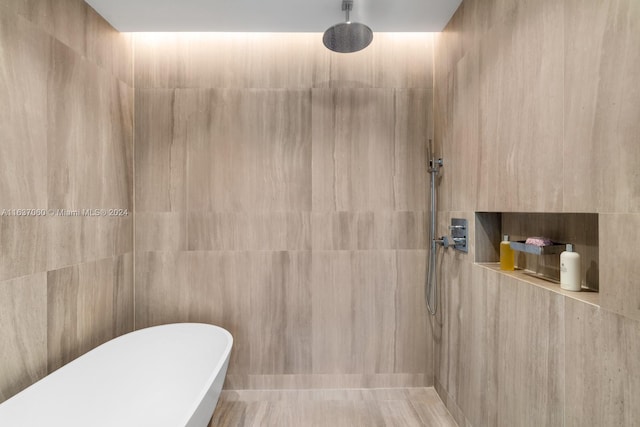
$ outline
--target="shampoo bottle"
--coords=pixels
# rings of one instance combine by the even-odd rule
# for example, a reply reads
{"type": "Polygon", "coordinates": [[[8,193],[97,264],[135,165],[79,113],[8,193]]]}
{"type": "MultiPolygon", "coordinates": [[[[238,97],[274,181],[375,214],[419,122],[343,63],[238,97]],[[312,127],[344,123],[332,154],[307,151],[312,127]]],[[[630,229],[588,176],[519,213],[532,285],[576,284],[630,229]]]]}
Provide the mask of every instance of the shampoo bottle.
{"type": "Polygon", "coordinates": [[[573,244],[566,244],[566,250],[560,254],[560,276],[561,288],[570,291],[580,291],[581,287],[580,272],[581,268],[580,263],[580,255],[576,252],[573,251],[573,244]]]}
{"type": "Polygon", "coordinates": [[[511,248],[508,235],[504,235],[503,240],[500,244],[500,269],[507,271],[513,271],[515,267],[515,255],[513,249],[511,248]]]}

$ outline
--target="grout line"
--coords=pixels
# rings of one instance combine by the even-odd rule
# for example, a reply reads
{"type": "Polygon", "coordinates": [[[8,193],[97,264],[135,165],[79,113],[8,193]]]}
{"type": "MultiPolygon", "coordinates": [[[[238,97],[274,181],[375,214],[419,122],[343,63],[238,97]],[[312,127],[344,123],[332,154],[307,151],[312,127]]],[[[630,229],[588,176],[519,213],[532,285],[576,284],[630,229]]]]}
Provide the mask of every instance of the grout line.
{"type": "Polygon", "coordinates": [[[136,214],[136,163],[135,159],[136,147],[136,107],[135,68],[135,46],[136,34],[132,34],[131,41],[132,46],[131,63],[133,98],[132,123],[132,180],[131,184],[132,192],[132,216],[133,220],[132,229],[132,242],[133,254],[132,279],[133,285],[132,306],[133,330],[136,331],[136,245],[136,225],[137,221],[136,214]]]}

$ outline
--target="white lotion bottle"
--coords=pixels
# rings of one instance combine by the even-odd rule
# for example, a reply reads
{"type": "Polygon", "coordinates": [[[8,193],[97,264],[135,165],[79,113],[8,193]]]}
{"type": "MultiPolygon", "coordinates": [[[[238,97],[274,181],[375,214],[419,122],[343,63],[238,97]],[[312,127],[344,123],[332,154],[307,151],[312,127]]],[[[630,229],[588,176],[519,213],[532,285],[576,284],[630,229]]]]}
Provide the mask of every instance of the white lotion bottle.
{"type": "Polygon", "coordinates": [[[570,291],[581,291],[581,282],[580,278],[581,266],[580,255],[574,251],[572,244],[566,244],[566,250],[561,253],[560,258],[560,280],[562,289],[570,291]]]}

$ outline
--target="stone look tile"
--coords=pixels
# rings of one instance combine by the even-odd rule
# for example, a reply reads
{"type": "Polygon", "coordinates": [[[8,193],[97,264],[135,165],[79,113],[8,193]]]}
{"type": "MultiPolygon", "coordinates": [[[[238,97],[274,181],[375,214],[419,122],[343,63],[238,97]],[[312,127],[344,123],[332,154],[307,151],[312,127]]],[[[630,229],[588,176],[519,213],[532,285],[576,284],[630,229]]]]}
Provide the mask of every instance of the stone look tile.
{"type": "Polygon", "coordinates": [[[132,112],[133,92],[122,83],[117,81],[95,66],[77,56],[73,51],[59,42],[55,42],[48,86],[48,168],[49,208],[60,209],[131,208],[132,147],[132,112]]]}
{"type": "Polygon", "coordinates": [[[225,389],[232,390],[287,390],[304,388],[305,389],[333,389],[356,388],[423,387],[430,382],[430,376],[426,374],[397,373],[377,374],[337,374],[309,374],[265,375],[231,374],[226,376],[225,389]]]}
{"type": "Polygon", "coordinates": [[[640,377],[636,374],[640,369],[640,362],[637,356],[640,352],[640,322],[630,319],[569,299],[565,299],[566,345],[565,357],[566,363],[566,399],[564,425],[568,427],[613,425],[632,427],[640,417],[640,377]],[[589,348],[585,350],[585,343],[589,343],[589,348]]]}
{"type": "Polygon", "coordinates": [[[600,295],[600,301],[602,308],[636,320],[640,320],[640,270],[635,244],[640,237],[640,214],[600,214],[599,218],[600,234],[599,242],[600,248],[600,276],[601,280],[600,295]]]}
{"type": "MultiPolygon", "coordinates": [[[[430,76],[431,36],[382,37],[374,55],[359,59],[368,68],[351,73],[350,58],[335,60],[318,42],[317,35],[281,35],[136,35],[136,209],[141,226],[138,237],[136,263],[136,327],[179,321],[205,321],[228,328],[236,338],[226,388],[372,387],[431,384],[429,355],[428,335],[407,327],[397,333],[393,326],[425,322],[424,309],[415,294],[421,292],[423,268],[411,261],[423,259],[426,197],[422,192],[426,179],[423,161],[426,141],[432,132],[430,76]],[[411,351],[403,352],[405,342],[410,342],[411,351]],[[351,89],[328,89],[333,84],[351,89]],[[318,94],[326,104],[316,102],[318,94]],[[337,132],[330,133],[337,120],[337,132]]],[[[267,409],[259,405],[255,423],[297,419],[301,415],[282,408],[267,409]]],[[[389,405],[388,418],[405,409],[389,405]]],[[[310,413],[327,409],[311,406],[310,413]]]]}
{"type": "Polygon", "coordinates": [[[250,326],[249,342],[251,347],[249,372],[257,374],[298,374],[310,372],[312,368],[312,344],[311,252],[275,252],[254,254],[248,267],[251,272],[250,291],[250,326]]]}
{"type": "Polygon", "coordinates": [[[311,214],[312,238],[313,249],[328,250],[360,250],[383,249],[421,249],[426,247],[426,213],[422,212],[347,212],[325,213],[315,212],[311,214]]]}
{"type": "Polygon", "coordinates": [[[176,117],[174,117],[176,92],[172,90],[147,90],[136,88],[135,105],[135,117],[136,121],[135,138],[135,174],[136,212],[169,212],[186,211],[186,172],[187,152],[186,141],[175,137],[174,130],[176,117]]]}
{"type": "Polygon", "coordinates": [[[188,209],[195,211],[231,211],[236,212],[309,211],[311,207],[311,100],[309,91],[223,90],[181,90],[176,93],[175,126],[176,139],[187,141],[189,162],[188,177],[188,209]]]}
{"type": "Polygon", "coordinates": [[[229,374],[242,373],[250,373],[250,356],[253,350],[250,336],[252,325],[248,317],[252,310],[251,301],[252,267],[266,268],[266,260],[258,253],[234,252],[150,252],[137,254],[136,269],[136,328],[176,322],[199,322],[216,324],[230,331],[234,338],[234,350],[231,355],[229,374]]]}
{"type": "Polygon", "coordinates": [[[543,425],[562,425],[565,397],[565,365],[564,306],[565,298],[542,289],[530,286],[506,276],[500,276],[498,354],[497,375],[498,407],[497,424],[488,423],[488,425],[498,425],[511,426],[526,420],[526,425],[536,426],[543,425]]]}
{"type": "Polygon", "coordinates": [[[640,131],[640,90],[636,85],[640,63],[640,53],[636,47],[636,41],[640,36],[640,29],[636,23],[640,20],[640,4],[633,0],[618,0],[609,2],[569,0],[565,2],[565,91],[564,114],[565,118],[564,183],[566,196],[564,211],[640,212],[640,192],[637,166],[640,161],[640,148],[637,142],[637,136],[640,131]]]}
{"type": "MultiPolygon", "coordinates": [[[[635,1],[621,0],[609,2],[495,1],[465,0],[435,44],[434,130],[437,142],[445,148],[445,168],[440,184],[440,218],[468,205],[479,211],[504,212],[502,224],[491,223],[486,227],[493,235],[495,227],[526,238],[533,229],[578,242],[585,257],[585,280],[600,285],[601,309],[474,266],[466,279],[465,268],[455,264],[452,253],[443,255],[444,307],[441,329],[433,332],[436,340],[436,384],[461,425],[632,425],[639,417],[635,412],[639,395],[635,372],[637,305],[634,260],[624,255],[634,253],[626,247],[634,240],[634,224],[638,203],[637,178],[638,148],[633,136],[638,134],[636,76],[638,52],[633,49],[640,10],[635,1]],[[598,225],[594,215],[569,214],[550,219],[512,212],[600,212],[598,225]],[[446,173],[468,162],[476,148],[474,127],[480,136],[477,158],[460,175],[446,173]],[[476,321],[478,307],[494,307],[476,321]],[[479,123],[473,124],[475,103],[479,105],[479,123]],[[461,279],[468,280],[475,288],[465,289],[461,279]]],[[[479,257],[493,258],[492,249],[479,247],[479,257]]]]}
{"type": "Polygon", "coordinates": [[[97,346],[123,333],[133,330],[132,305],[133,288],[132,275],[132,256],[126,255],[47,272],[47,327],[48,371],[53,371],[97,346]]]}
{"type": "Polygon", "coordinates": [[[437,370],[437,381],[442,382],[455,402],[474,425],[481,426],[495,425],[496,416],[497,380],[498,313],[499,277],[483,272],[479,275],[478,270],[452,255],[447,254],[446,268],[448,272],[446,282],[441,280],[440,285],[444,290],[446,304],[442,307],[443,325],[441,341],[440,366],[437,370]]]}
{"type": "Polygon", "coordinates": [[[115,217],[82,217],[78,216],[58,217],[49,217],[45,218],[47,236],[46,249],[46,264],[47,270],[54,270],[73,265],[116,256],[133,251],[133,217],[131,213],[129,216],[115,217]]]}
{"type": "Polygon", "coordinates": [[[401,211],[419,211],[427,209],[428,195],[429,179],[426,166],[428,140],[433,138],[433,91],[424,89],[412,89],[408,90],[395,90],[395,113],[394,187],[395,209],[401,211]]]}
{"type": "Polygon", "coordinates": [[[432,84],[433,44],[432,34],[400,33],[376,33],[373,42],[367,49],[347,55],[330,53],[331,67],[331,78],[329,86],[335,88],[430,88],[432,84]]]}
{"type": "Polygon", "coordinates": [[[1,216],[0,221],[0,251],[2,255],[0,259],[0,281],[46,271],[46,244],[47,240],[46,223],[46,218],[40,217],[6,216],[1,216]]]}
{"type": "Polygon", "coordinates": [[[330,52],[323,47],[320,34],[249,34],[245,33],[191,34],[135,34],[134,39],[135,48],[136,88],[276,88],[299,89],[328,86],[330,52]]]}
{"type": "Polygon", "coordinates": [[[486,173],[487,168],[482,168],[484,152],[483,147],[480,143],[479,110],[479,56],[476,50],[469,53],[459,61],[452,76],[453,84],[453,103],[451,144],[444,146],[444,162],[443,173],[449,181],[452,190],[450,196],[450,210],[473,210],[477,205],[477,199],[489,189],[486,173]]]}
{"type": "Polygon", "coordinates": [[[210,426],[242,426],[265,425],[295,426],[302,425],[327,426],[381,425],[396,426],[452,426],[456,425],[440,399],[432,388],[424,388],[408,389],[401,388],[390,390],[368,390],[356,389],[315,391],[303,390],[294,390],[285,393],[273,390],[254,392],[223,392],[210,426]]]}
{"type": "Polygon", "coordinates": [[[162,323],[191,321],[217,324],[228,329],[234,335],[234,348],[229,374],[285,374],[309,372],[311,361],[311,315],[309,294],[310,254],[306,252],[202,252],[162,253],[138,254],[136,300],[136,321],[138,328],[162,323]]]}
{"type": "Polygon", "coordinates": [[[314,373],[392,373],[394,368],[394,347],[390,344],[395,342],[395,305],[394,296],[397,286],[397,267],[394,251],[359,252],[314,252],[312,263],[312,352],[314,373]]]}
{"type": "Polygon", "coordinates": [[[0,340],[2,344],[0,348],[0,360],[2,360],[2,374],[0,378],[0,403],[43,377],[47,372],[47,320],[46,310],[47,302],[46,273],[39,273],[0,283],[0,340]]]}
{"type": "Polygon", "coordinates": [[[282,250],[307,250],[311,248],[311,221],[309,213],[303,212],[244,213],[220,212],[190,212],[188,218],[189,240],[188,244],[189,250],[223,250],[227,251],[240,250],[269,250],[273,251],[282,250]]]}
{"type": "Polygon", "coordinates": [[[395,207],[394,179],[395,161],[394,127],[394,91],[390,89],[346,89],[330,90],[318,89],[313,91],[313,211],[367,211],[390,210],[395,207]]]}
{"type": "Polygon", "coordinates": [[[51,42],[49,38],[37,31],[26,21],[4,10],[4,6],[0,4],[0,97],[3,101],[0,107],[0,129],[2,129],[2,143],[0,147],[0,209],[47,209],[47,138],[47,121],[46,103],[41,102],[47,96],[47,69],[49,65],[51,42]]]}
{"type": "MultiPolygon", "coordinates": [[[[486,201],[479,201],[480,205],[494,211],[560,211],[562,207],[562,149],[563,31],[563,3],[549,0],[538,2],[524,2],[518,9],[514,17],[494,27],[480,42],[480,124],[482,151],[487,160],[486,168],[488,192],[486,201]],[[526,57],[517,53],[527,52],[526,57]]],[[[459,191],[452,187],[451,192],[459,191]]]]}
{"type": "Polygon", "coordinates": [[[108,71],[114,76],[132,88],[134,81],[133,72],[133,33],[121,33],[115,29],[103,18],[88,5],[84,23],[85,27],[86,41],[86,52],[85,56],[90,60],[108,71]]]}
{"type": "Polygon", "coordinates": [[[187,214],[179,212],[141,212],[136,214],[135,243],[135,248],[138,253],[153,251],[182,251],[187,249],[187,214]]]}
{"type": "Polygon", "coordinates": [[[395,298],[395,341],[394,372],[412,373],[434,372],[432,324],[433,319],[429,316],[424,299],[424,284],[426,283],[427,251],[396,251],[397,273],[397,286],[395,298]]]}
{"type": "MultiPolygon", "coordinates": [[[[0,200],[9,205],[0,208],[127,208],[133,210],[133,100],[131,58],[126,35],[121,37],[81,0],[5,0],[0,6],[0,96],[4,101],[0,113],[3,141],[0,154],[0,200]]],[[[4,217],[0,219],[0,300],[11,304],[0,310],[3,367],[0,399],[4,400],[59,366],[105,340],[133,329],[133,218],[31,217],[4,217]]]]}

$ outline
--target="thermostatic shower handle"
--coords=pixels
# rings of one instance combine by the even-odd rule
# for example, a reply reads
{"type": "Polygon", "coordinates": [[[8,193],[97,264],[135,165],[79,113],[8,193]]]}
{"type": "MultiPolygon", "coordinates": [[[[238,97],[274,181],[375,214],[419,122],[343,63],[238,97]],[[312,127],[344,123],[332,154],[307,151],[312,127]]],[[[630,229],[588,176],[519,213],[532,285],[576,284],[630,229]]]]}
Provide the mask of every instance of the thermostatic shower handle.
{"type": "Polygon", "coordinates": [[[444,247],[444,248],[448,248],[450,246],[450,242],[448,237],[447,236],[443,236],[439,239],[434,239],[433,242],[434,244],[438,244],[444,247]]]}

